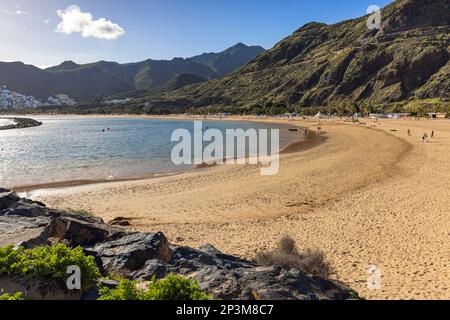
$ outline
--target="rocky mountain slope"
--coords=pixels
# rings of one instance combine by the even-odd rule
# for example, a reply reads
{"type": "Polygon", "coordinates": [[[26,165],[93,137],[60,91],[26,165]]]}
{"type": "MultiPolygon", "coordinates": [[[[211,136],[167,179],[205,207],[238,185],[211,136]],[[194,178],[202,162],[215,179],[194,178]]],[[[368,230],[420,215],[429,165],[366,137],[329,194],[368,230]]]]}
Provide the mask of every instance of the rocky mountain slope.
{"type": "Polygon", "coordinates": [[[224,76],[247,63],[265,49],[258,47],[250,47],[239,44],[220,53],[211,53],[187,59],[177,58],[170,60],[146,60],[141,62],[125,64],[103,61],[83,65],[79,65],[71,61],[66,61],[59,65],[43,70],[36,67],[18,62],[10,63],[0,62],[0,86],[6,85],[10,89],[27,95],[31,95],[44,100],[49,96],[61,93],[67,94],[78,101],[87,101],[97,98],[140,90],[151,91],[167,88],[172,88],[174,84],[177,89],[185,85],[198,83],[200,78],[207,80],[224,76]],[[184,74],[181,80],[176,78],[184,74]]]}
{"type": "Polygon", "coordinates": [[[245,65],[254,58],[263,52],[264,52],[264,48],[257,46],[247,46],[241,42],[236,45],[222,52],[218,53],[205,53],[201,55],[192,57],[191,60],[198,63],[211,67],[214,71],[222,76],[227,75],[245,65]]]}
{"type": "Polygon", "coordinates": [[[377,105],[405,101],[412,98],[450,98],[450,0],[398,0],[382,9],[381,29],[371,30],[367,27],[368,16],[331,25],[315,22],[305,25],[271,49],[263,53],[243,68],[226,77],[188,87],[156,97],[150,98],[154,105],[177,106],[183,104],[186,108],[216,106],[221,109],[232,106],[248,108],[273,104],[299,109],[320,106],[331,106],[335,108],[353,108],[355,103],[377,105]]]}

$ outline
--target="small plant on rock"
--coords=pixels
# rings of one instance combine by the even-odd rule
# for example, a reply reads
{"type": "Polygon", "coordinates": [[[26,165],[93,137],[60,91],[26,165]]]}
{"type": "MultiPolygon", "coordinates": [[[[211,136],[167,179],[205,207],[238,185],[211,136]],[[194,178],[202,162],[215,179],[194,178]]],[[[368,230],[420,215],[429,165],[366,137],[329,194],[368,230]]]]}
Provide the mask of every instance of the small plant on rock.
{"type": "Polygon", "coordinates": [[[161,280],[152,279],[147,289],[148,290],[138,289],[137,286],[137,282],[124,279],[121,280],[117,288],[113,289],[104,287],[100,291],[100,296],[99,300],[164,300],[192,300],[196,301],[201,300],[212,300],[214,297],[202,290],[198,283],[194,281],[186,279],[180,276],[170,275],[161,280]]]}
{"type": "Polygon", "coordinates": [[[93,286],[100,275],[99,269],[92,256],[85,256],[81,247],[71,249],[65,245],[61,244],[53,246],[46,246],[27,249],[20,247],[16,249],[12,246],[4,248],[0,248],[0,275],[3,274],[36,280],[41,280],[54,281],[60,285],[65,285],[65,281],[68,275],[67,270],[69,266],[78,266],[81,271],[81,282],[83,291],[93,286]]]}
{"type": "Polygon", "coordinates": [[[180,276],[173,275],[169,275],[164,279],[158,280],[152,279],[148,289],[145,294],[147,300],[196,300],[194,301],[203,300],[212,300],[213,296],[208,294],[203,291],[199,284],[195,281],[186,279],[180,276]]]}
{"type": "Polygon", "coordinates": [[[19,293],[11,294],[6,294],[0,295],[0,301],[8,301],[21,300],[25,300],[24,296],[22,292],[17,292],[19,293]]]}
{"type": "Polygon", "coordinates": [[[121,279],[118,286],[113,289],[106,287],[102,287],[99,292],[100,296],[98,300],[111,301],[122,301],[120,300],[131,301],[144,300],[144,292],[137,288],[137,282],[125,279],[121,279]]]}

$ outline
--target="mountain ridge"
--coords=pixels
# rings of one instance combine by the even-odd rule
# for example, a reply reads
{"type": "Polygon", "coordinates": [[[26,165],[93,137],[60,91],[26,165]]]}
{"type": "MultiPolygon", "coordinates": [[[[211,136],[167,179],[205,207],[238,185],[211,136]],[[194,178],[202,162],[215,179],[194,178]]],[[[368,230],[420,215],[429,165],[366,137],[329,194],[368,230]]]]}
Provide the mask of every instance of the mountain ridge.
{"type": "Polygon", "coordinates": [[[0,62],[0,86],[6,86],[12,90],[41,99],[60,93],[64,93],[77,100],[82,101],[91,100],[133,91],[147,91],[151,92],[165,89],[174,85],[177,89],[181,85],[187,85],[200,82],[199,78],[208,80],[222,77],[247,63],[264,49],[260,47],[253,47],[240,44],[238,52],[231,54],[225,53],[234,46],[222,52],[216,53],[211,53],[211,59],[197,62],[190,58],[174,58],[170,60],[157,60],[149,59],[139,62],[120,64],[116,62],[101,61],[85,64],[78,64],[72,61],[65,61],[58,65],[43,69],[20,62],[0,62]],[[224,67],[214,69],[214,60],[219,56],[224,67]],[[176,80],[180,75],[184,75],[182,81],[176,80]]]}
{"type": "Polygon", "coordinates": [[[368,30],[367,25],[367,15],[359,18],[347,20],[331,25],[315,22],[306,24],[278,43],[273,48],[262,53],[241,69],[225,77],[156,96],[150,97],[146,100],[156,106],[179,106],[179,101],[184,101],[185,109],[210,108],[219,110],[225,108],[252,109],[261,109],[268,105],[279,105],[287,109],[301,110],[306,108],[329,107],[336,110],[355,111],[366,105],[390,104],[416,98],[420,99],[435,98],[449,99],[450,85],[450,46],[450,2],[446,0],[398,0],[382,9],[381,30],[368,30]]]}
{"type": "Polygon", "coordinates": [[[266,49],[262,47],[258,46],[247,46],[243,43],[239,43],[219,53],[204,53],[200,55],[189,58],[195,62],[210,66],[213,70],[222,75],[228,74],[241,67],[250,61],[266,49]]]}

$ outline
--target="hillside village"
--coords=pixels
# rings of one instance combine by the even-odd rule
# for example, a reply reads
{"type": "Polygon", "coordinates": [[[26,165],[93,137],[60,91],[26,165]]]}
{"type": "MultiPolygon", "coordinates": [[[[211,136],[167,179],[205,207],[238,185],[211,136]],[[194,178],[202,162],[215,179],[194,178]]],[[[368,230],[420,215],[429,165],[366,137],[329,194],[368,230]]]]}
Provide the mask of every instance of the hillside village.
{"type": "Polygon", "coordinates": [[[0,88],[0,109],[9,109],[32,108],[36,108],[44,106],[68,106],[75,105],[76,101],[65,94],[56,94],[58,95],[48,97],[47,101],[42,101],[32,96],[28,96],[8,89],[5,85],[0,88]]]}

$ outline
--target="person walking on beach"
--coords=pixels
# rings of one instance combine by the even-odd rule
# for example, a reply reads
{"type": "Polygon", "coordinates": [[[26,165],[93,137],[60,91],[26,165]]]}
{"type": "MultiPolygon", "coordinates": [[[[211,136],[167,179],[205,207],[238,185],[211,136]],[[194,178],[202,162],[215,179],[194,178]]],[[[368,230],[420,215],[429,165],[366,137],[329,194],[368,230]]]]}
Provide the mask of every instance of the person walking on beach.
{"type": "Polygon", "coordinates": [[[423,141],[424,143],[427,142],[428,144],[428,134],[426,133],[424,133],[423,137],[423,141]]]}
{"type": "Polygon", "coordinates": [[[432,130],[431,137],[433,140],[434,136],[435,132],[433,131],[432,130]]]}
{"type": "Polygon", "coordinates": [[[407,132],[408,137],[411,137],[412,136],[411,131],[409,128],[407,132]]]}

